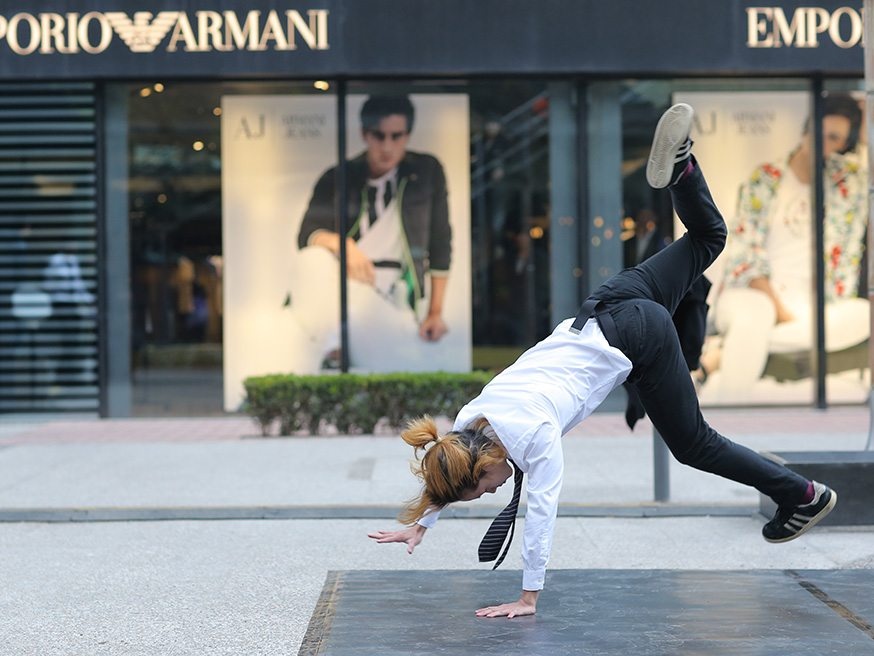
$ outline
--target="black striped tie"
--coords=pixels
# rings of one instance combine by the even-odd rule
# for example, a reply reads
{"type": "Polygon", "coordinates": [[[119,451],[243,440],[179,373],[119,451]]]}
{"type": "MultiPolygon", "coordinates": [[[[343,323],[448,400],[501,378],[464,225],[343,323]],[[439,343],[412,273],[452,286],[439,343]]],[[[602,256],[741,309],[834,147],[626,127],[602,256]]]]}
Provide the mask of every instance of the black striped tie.
{"type": "Polygon", "coordinates": [[[368,227],[372,226],[377,221],[378,217],[376,203],[377,188],[375,186],[369,185],[367,189],[368,207],[368,227]]]}
{"type": "Polygon", "coordinates": [[[480,562],[487,562],[498,559],[492,570],[497,568],[505,559],[513,538],[516,517],[520,500],[523,476],[523,472],[511,460],[510,462],[515,471],[514,476],[514,489],[511,501],[498,515],[492,522],[479,546],[478,554],[480,562]],[[501,554],[501,548],[509,532],[509,537],[501,554]]]}

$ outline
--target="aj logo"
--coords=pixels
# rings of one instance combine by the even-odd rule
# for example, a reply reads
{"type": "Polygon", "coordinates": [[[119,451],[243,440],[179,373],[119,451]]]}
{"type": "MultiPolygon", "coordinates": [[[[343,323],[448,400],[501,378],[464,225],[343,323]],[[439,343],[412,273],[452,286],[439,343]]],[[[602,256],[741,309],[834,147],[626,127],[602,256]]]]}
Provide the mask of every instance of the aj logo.
{"type": "Polygon", "coordinates": [[[695,114],[693,120],[694,129],[698,134],[703,135],[714,134],[717,129],[717,117],[716,112],[709,112],[706,117],[698,113],[695,114]],[[704,123],[705,118],[709,119],[707,124],[704,123]]]}
{"type": "Polygon", "coordinates": [[[135,12],[133,21],[123,12],[105,12],[104,15],[114,30],[133,53],[149,53],[154,51],[157,46],[166,35],[176,22],[180,13],[179,11],[161,11],[152,22],[152,12],[135,12]]]}
{"type": "Polygon", "coordinates": [[[251,122],[246,116],[242,117],[238,128],[234,135],[234,140],[244,138],[248,140],[264,138],[265,134],[265,125],[266,123],[264,114],[259,114],[255,123],[251,122]]]}

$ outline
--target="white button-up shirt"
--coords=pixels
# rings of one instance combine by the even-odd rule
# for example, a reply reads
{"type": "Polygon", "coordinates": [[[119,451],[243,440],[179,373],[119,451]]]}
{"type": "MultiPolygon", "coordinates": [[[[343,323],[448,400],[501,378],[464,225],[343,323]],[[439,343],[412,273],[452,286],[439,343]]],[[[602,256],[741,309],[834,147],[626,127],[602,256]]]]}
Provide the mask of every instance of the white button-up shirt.
{"type": "MultiPolygon", "coordinates": [[[[561,322],[549,336],[524,353],[517,361],[492,379],[477,397],[463,407],[455,420],[454,430],[461,430],[480,417],[486,417],[510,457],[527,476],[527,506],[522,547],[523,590],[541,590],[544,586],[545,572],[550,552],[563,474],[562,436],[594,411],[612,390],[623,383],[632,369],[632,364],[622,352],[608,344],[596,320],[591,318],[578,335],[569,331],[573,318],[561,322]]],[[[428,528],[435,526],[440,511],[425,514],[417,523],[428,528]]]]}

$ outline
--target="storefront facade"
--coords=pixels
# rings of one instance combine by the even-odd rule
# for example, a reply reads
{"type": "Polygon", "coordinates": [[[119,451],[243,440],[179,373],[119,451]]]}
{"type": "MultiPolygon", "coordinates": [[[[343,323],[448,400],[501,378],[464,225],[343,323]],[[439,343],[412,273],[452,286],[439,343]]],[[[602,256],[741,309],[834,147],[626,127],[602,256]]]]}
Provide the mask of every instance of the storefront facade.
{"type": "Polygon", "coordinates": [[[605,278],[668,243],[676,232],[668,195],[648,189],[642,175],[651,132],[660,113],[675,101],[696,106],[696,151],[736,238],[728,258],[708,273],[714,282],[705,353],[713,360],[700,392],[706,405],[863,403],[869,387],[866,266],[867,188],[866,130],[851,105],[862,107],[861,3],[773,4],[691,0],[550,1],[378,0],[275,3],[244,0],[203,5],[182,0],[153,7],[48,0],[2,9],[0,27],[0,412],[87,411],[107,416],[200,414],[237,409],[244,376],[274,372],[449,370],[503,367],[565,317],[605,278]],[[343,281],[317,234],[349,234],[348,259],[360,249],[377,268],[343,281]],[[757,273],[773,281],[783,305],[768,305],[749,283],[757,273]],[[389,153],[394,144],[403,160],[381,176],[365,154],[389,153]],[[400,130],[387,129],[380,105],[396,117],[412,107],[400,130]]]}

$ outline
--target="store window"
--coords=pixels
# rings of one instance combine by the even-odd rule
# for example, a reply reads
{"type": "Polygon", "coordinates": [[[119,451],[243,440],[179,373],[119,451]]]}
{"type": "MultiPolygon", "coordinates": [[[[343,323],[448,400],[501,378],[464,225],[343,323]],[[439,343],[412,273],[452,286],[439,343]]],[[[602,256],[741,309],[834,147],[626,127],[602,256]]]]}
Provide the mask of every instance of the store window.
{"type": "MultiPolygon", "coordinates": [[[[826,84],[823,104],[824,194],[823,232],[824,300],[824,330],[826,386],[826,399],[830,402],[861,402],[867,399],[870,388],[869,346],[870,316],[868,281],[868,147],[864,91],[862,80],[835,80],[826,84]]],[[[790,371],[804,372],[809,361],[797,357],[789,363],[795,367],[790,371]]]]}
{"type": "MultiPolygon", "coordinates": [[[[458,370],[503,368],[512,362],[522,350],[544,336],[550,328],[549,171],[549,100],[545,82],[433,82],[351,83],[349,89],[349,154],[352,162],[375,159],[373,139],[359,117],[362,102],[379,97],[408,98],[416,113],[399,173],[410,176],[409,191],[440,196],[440,202],[418,200],[411,194],[402,210],[405,234],[423,293],[413,316],[377,305],[382,322],[369,321],[350,304],[350,360],[353,367],[363,365],[369,370],[458,370]],[[395,329],[377,329],[390,316],[395,317],[395,329]],[[371,359],[363,363],[359,353],[371,359]]],[[[350,164],[350,202],[367,204],[355,164],[350,164]]],[[[376,272],[391,279],[393,272],[376,272]]],[[[402,175],[392,184],[404,184],[402,175]]]]}
{"type": "MultiPolygon", "coordinates": [[[[415,82],[350,83],[345,96],[346,126],[339,130],[335,84],[309,83],[131,84],[126,91],[130,222],[132,369],[134,415],[201,414],[239,408],[243,380],[249,375],[290,372],[309,374],[337,371],[342,363],[339,264],[339,214],[335,207],[338,139],[346,140],[346,212],[348,359],[349,371],[466,370],[503,367],[550,329],[550,101],[545,82],[415,82]]],[[[575,171],[575,150],[564,167],[575,171]]]]}
{"type": "MultiPolygon", "coordinates": [[[[262,369],[283,371],[282,350],[286,341],[281,331],[273,333],[269,343],[257,332],[280,327],[289,284],[288,255],[292,249],[292,237],[282,193],[294,179],[282,158],[291,155],[278,145],[326,129],[318,123],[307,125],[281,113],[288,99],[317,104],[330,114],[335,103],[327,82],[309,83],[171,83],[133,84],[128,87],[128,121],[133,412],[138,415],[206,414],[239,407],[240,393],[235,393],[233,403],[222,403],[227,370],[238,383],[240,362],[244,357],[262,369]],[[263,194],[263,188],[277,191],[272,196],[263,194]]],[[[319,152],[309,149],[292,153],[295,157],[334,157],[333,151],[319,152]]]]}
{"type": "Polygon", "coordinates": [[[814,397],[814,238],[820,229],[824,240],[827,390],[829,402],[856,402],[867,395],[867,303],[865,285],[864,129],[851,108],[862,102],[854,81],[827,84],[824,164],[798,158],[810,144],[811,87],[800,80],[676,80],[605,82],[581,87],[570,82],[477,80],[350,82],[345,89],[345,129],[339,128],[336,86],[332,82],[127,85],[132,359],[134,414],[201,414],[239,408],[244,377],[271,372],[326,373],[342,368],[343,331],[340,320],[339,233],[345,229],[347,258],[347,364],[350,371],[382,371],[500,369],[552,329],[557,302],[563,312],[602,277],[666,247],[679,232],[668,194],[648,188],[643,174],[653,129],[663,109],[680,100],[696,106],[695,151],[732,233],[725,254],[711,267],[702,352],[694,355],[702,401],[708,405],[810,404],[814,397]],[[347,210],[342,228],[335,204],[338,143],[345,139],[347,210]],[[825,219],[814,222],[810,179],[824,175],[825,219]],[[753,282],[758,265],[782,295],[786,313],[753,282]],[[556,229],[580,220],[571,251],[557,253],[556,229]],[[588,120],[585,140],[575,134],[583,110],[588,120]],[[573,294],[555,298],[565,279],[573,294]],[[588,161],[588,181],[581,181],[581,161],[588,161]],[[576,106],[576,91],[586,98],[585,108],[576,106]]]}
{"type": "Polygon", "coordinates": [[[668,196],[647,190],[641,176],[647,139],[661,111],[674,102],[687,102],[695,107],[694,150],[730,230],[725,252],[705,274],[713,285],[707,294],[706,332],[700,360],[694,352],[687,359],[696,365],[702,403],[711,405],[810,404],[816,394],[815,361],[816,258],[825,263],[825,304],[826,386],[829,402],[859,402],[867,395],[868,307],[860,292],[867,214],[861,96],[838,87],[823,96],[823,162],[815,162],[811,118],[812,96],[806,83],[776,80],[742,81],[687,81],[630,83],[623,108],[626,174],[624,189],[626,264],[632,264],[664,248],[672,239],[671,226],[681,235],[682,226],[673,221],[665,204],[668,196]],[[824,187],[824,218],[815,219],[812,180],[822,174],[824,187]],[[824,239],[824,252],[814,252],[818,230],[824,239]]]}
{"type": "MultiPolygon", "coordinates": [[[[550,235],[553,222],[551,194],[557,190],[551,186],[550,154],[552,143],[563,136],[549,129],[550,95],[548,82],[475,83],[470,87],[472,261],[473,363],[476,368],[499,368],[510,364],[520,352],[547,335],[551,329],[550,307],[552,302],[550,279],[552,269],[550,235]]],[[[575,160],[564,164],[575,171],[579,163],[575,160]]]]}

